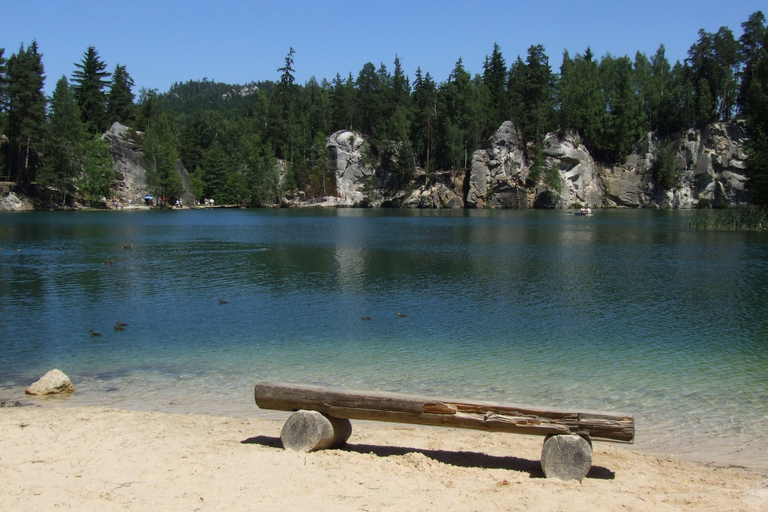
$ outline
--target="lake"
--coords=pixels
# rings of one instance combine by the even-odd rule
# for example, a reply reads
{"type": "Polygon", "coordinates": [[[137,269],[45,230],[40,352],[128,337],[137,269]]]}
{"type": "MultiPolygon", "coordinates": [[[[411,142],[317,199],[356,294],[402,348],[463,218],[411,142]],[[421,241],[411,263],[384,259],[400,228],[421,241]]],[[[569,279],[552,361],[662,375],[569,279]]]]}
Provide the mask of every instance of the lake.
{"type": "Polygon", "coordinates": [[[638,450],[699,460],[768,467],[768,236],[763,234],[698,232],[687,228],[690,211],[598,210],[593,217],[576,217],[570,211],[294,209],[284,210],[222,210],[5,213],[0,220],[0,399],[25,401],[23,389],[55,366],[71,376],[77,391],[66,404],[245,416],[266,415],[253,404],[252,385],[265,379],[635,414],[638,450]],[[124,332],[112,329],[117,320],[128,324],[124,332]]]}

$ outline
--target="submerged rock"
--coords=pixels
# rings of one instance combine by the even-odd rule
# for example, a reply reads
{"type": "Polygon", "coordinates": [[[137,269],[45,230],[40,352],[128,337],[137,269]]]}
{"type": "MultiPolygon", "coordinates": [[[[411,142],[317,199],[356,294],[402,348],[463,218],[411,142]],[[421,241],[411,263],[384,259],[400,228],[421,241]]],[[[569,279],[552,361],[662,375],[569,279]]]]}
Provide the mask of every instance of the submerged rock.
{"type": "Polygon", "coordinates": [[[75,389],[73,384],[68,376],[58,369],[53,369],[45,374],[42,378],[37,381],[24,391],[26,394],[39,396],[43,395],[67,393],[73,393],[75,389]]]}

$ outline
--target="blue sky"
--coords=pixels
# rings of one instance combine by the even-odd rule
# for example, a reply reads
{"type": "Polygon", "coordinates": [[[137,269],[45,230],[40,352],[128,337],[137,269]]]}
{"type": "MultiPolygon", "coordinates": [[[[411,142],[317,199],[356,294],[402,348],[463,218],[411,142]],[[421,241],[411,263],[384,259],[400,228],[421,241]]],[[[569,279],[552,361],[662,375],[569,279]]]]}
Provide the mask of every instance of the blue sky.
{"type": "Polygon", "coordinates": [[[532,44],[543,44],[555,72],[559,69],[564,48],[574,55],[590,46],[596,55],[631,56],[640,50],[650,57],[663,42],[669,61],[683,60],[701,28],[713,32],[726,25],[739,37],[742,23],[756,10],[768,11],[763,0],[629,1],[621,0],[541,1],[433,1],[343,2],[283,0],[279,1],[175,1],[113,0],[81,1],[1,0],[0,5],[0,46],[7,57],[36,38],[46,70],[46,90],[49,94],[62,74],[69,78],[89,45],[95,47],[111,72],[118,63],[126,66],[137,86],[164,92],[175,82],[205,78],[235,84],[277,79],[289,47],[295,48],[295,76],[300,84],[312,77],[331,80],[338,74],[356,76],[365,63],[384,64],[391,70],[396,53],[411,79],[418,66],[439,82],[445,81],[460,56],[471,74],[480,73],[485,56],[491,53],[494,42],[499,44],[508,66],[532,44]]]}

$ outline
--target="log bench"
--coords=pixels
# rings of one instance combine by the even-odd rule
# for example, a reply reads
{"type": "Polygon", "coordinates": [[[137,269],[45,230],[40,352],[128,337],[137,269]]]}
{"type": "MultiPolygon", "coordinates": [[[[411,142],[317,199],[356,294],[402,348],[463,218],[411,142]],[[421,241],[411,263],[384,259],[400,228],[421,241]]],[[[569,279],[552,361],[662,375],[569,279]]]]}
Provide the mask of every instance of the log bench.
{"type": "Polygon", "coordinates": [[[255,401],[259,408],[294,412],[282,427],[281,438],[284,448],[300,451],[310,451],[339,446],[348,440],[352,432],[350,419],[405,423],[481,430],[485,431],[540,435],[545,437],[541,458],[542,468],[546,477],[581,481],[590,469],[592,462],[592,440],[626,443],[634,442],[634,420],[632,415],[545,409],[527,406],[420,396],[404,394],[350,390],[326,387],[275,382],[263,382],[255,385],[254,391],[255,401]]]}

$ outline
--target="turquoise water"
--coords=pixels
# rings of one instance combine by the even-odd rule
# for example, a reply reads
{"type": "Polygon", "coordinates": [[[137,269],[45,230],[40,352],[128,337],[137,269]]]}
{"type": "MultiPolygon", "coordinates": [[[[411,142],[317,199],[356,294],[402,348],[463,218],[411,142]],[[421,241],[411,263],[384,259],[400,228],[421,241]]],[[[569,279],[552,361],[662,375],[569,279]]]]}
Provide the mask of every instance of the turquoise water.
{"type": "Polygon", "coordinates": [[[599,211],[589,219],[564,211],[393,211],[341,209],[337,210],[246,210],[17,213],[0,217],[0,399],[22,399],[24,387],[55,366],[70,375],[78,389],[69,404],[252,416],[258,414],[251,395],[253,383],[267,379],[631,413],[636,416],[638,449],[702,460],[766,466],[768,451],[768,237],[758,234],[696,232],[687,228],[687,211],[599,211]],[[112,330],[116,320],[129,324],[124,332],[112,330]]]}

